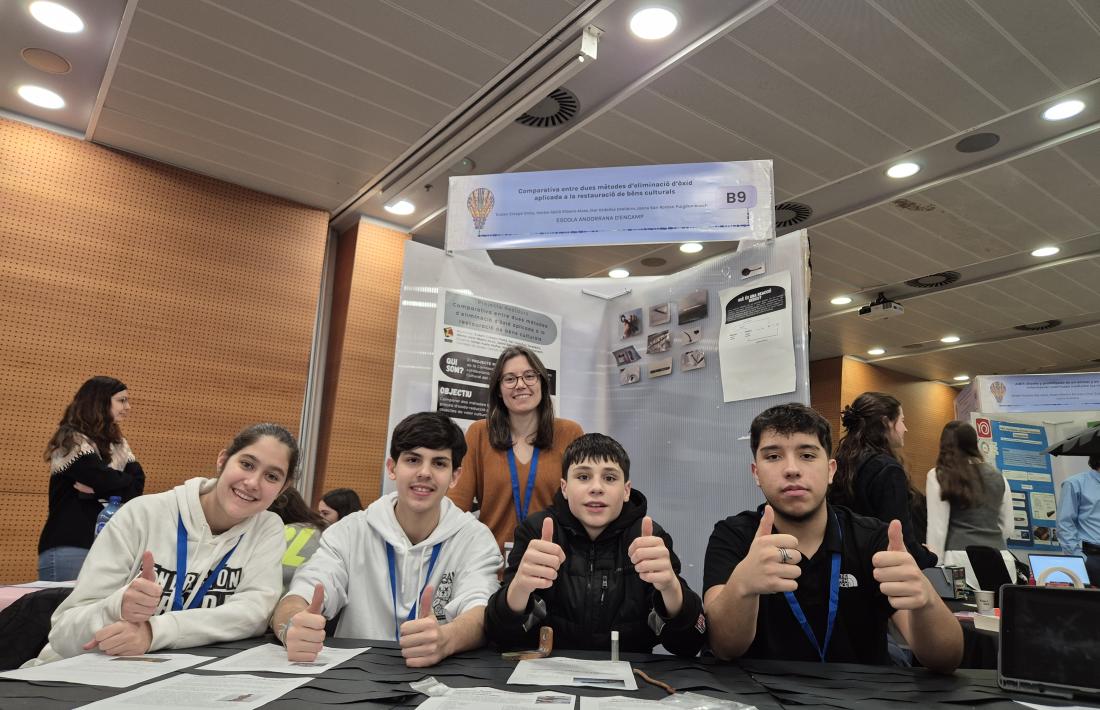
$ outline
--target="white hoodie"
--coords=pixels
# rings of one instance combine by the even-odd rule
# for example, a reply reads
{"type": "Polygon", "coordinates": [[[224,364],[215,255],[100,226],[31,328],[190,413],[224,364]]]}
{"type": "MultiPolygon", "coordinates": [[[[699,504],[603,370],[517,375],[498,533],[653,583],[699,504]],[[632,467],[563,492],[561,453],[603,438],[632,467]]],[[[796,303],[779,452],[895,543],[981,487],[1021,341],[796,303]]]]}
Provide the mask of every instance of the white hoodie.
{"type": "Polygon", "coordinates": [[[297,571],[287,593],[310,600],[317,582],[325,587],[323,615],[330,620],[342,611],[335,636],[351,638],[394,640],[396,623],[403,622],[417,601],[424,586],[432,549],[438,542],[444,542],[428,582],[434,589],[432,608],[437,619],[448,622],[470,609],[486,605],[489,598],[499,587],[497,573],[502,561],[496,541],[489,529],[470,514],[461,511],[447,497],[441,501],[440,522],[425,541],[413,545],[396,519],[394,508],[397,495],[395,491],[375,501],[365,510],[344,517],[324,531],[319,549],[297,571]],[[397,592],[395,617],[385,542],[394,547],[397,592]]]}
{"type": "Polygon", "coordinates": [[[152,631],[151,651],[169,648],[185,648],[261,635],[282,590],[281,561],[286,549],[282,522],[276,514],[264,510],[219,535],[212,534],[199,501],[199,494],[214,487],[217,479],[193,478],[169,491],[139,497],[122,506],[96,539],[84,563],[73,592],[52,616],[49,642],[31,665],[85,653],[82,648],[98,630],[121,619],[121,599],[130,582],[139,574],[144,550],[153,553],[157,581],[164,589],[156,614],[149,620],[152,631]],[[188,535],[187,580],[184,587],[184,611],[170,611],[176,580],[177,522],[181,515],[188,535]],[[186,609],[203,580],[240,538],[240,543],[197,609],[186,609]]]}

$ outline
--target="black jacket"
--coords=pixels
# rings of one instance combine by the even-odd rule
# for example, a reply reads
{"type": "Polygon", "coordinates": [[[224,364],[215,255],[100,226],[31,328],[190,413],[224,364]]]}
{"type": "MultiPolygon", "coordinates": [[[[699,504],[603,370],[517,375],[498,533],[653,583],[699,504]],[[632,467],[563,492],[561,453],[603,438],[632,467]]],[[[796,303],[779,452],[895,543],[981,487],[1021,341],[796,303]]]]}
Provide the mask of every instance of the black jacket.
{"type": "Polygon", "coordinates": [[[51,474],[49,481],[49,498],[48,517],[40,535],[38,550],[40,554],[46,550],[66,546],[90,549],[95,538],[95,527],[98,516],[105,506],[98,499],[119,496],[124,504],[143,493],[145,478],[144,470],[137,461],[129,461],[122,471],[109,467],[95,452],[80,456],[62,471],[51,474]],[[73,487],[76,481],[95,490],[94,494],[80,493],[73,487]]]}
{"type": "Polygon", "coordinates": [[[902,523],[904,541],[907,549],[921,569],[937,565],[937,555],[924,547],[916,532],[911,514],[913,503],[910,498],[910,489],[907,475],[899,462],[888,454],[878,453],[862,460],[853,479],[853,496],[848,496],[846,492],[838,489],[829,491],[829,503],[847,507],[857,514],[877,518],[887,523],[896,518],[902,523]]]}
{"type": "MultiPolygon", "coordinates": [[[[627,555],[630,543],[640,535],[641,523],[647,508],[645,497],[635,489],[618,517],[593,541],[572,513],[559,490],[550,507],[525,519],[517,528],[502,587],[491,597],[486,610],[486,634],[491,641],[505,649],[536,649],[539,626],[548,625],[554,629],[554,648],[602,650],[610,649],[610,630],[619,630],[621,651],[650,653],[657,643],[676,655],[695,656],[706,640],[701,598],[680,578],[684,601],[678,616],[669,620],[661,596],[651,584],[641,581],[627,555]],[[554,542],[561,546],[566,556],[553,587],[534,591],[524,614],[513,614],[507,603],[507,591],[530,540],[539,538],[545,517],[554,519],[554,542]]],[[[662,538],[669,550],[674,571],[679,574],[681,564],[673,551],[671,537],[654,522],[653,534],[662,538]]]]}

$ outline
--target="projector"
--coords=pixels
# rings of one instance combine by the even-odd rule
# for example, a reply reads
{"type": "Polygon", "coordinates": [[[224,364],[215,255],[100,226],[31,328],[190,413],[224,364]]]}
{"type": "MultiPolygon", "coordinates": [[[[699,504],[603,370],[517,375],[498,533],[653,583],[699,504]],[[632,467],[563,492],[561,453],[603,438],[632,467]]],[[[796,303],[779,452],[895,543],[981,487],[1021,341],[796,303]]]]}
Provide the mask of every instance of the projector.
{"type": "Polygon", "coordinates": [[[877,300],[859,308],[858,315],[862,318],[869,320],[882,320],[903,315],[904,311],[903,306],[896,302],[881,297],[877,300]]]}

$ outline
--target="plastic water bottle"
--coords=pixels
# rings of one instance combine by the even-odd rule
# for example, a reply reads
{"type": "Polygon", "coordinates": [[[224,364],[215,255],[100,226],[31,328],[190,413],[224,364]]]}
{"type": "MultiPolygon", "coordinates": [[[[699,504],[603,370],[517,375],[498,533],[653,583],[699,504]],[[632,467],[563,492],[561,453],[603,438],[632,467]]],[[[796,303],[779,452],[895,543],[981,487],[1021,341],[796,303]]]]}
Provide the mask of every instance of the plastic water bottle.
{"type": "Polygon", "coordinates": [[[117,512],[121,505],[121,496],[111,496],[103,510],[99,513],[95,527],[95,535],[98,536],[111,517],[117,512]]]}

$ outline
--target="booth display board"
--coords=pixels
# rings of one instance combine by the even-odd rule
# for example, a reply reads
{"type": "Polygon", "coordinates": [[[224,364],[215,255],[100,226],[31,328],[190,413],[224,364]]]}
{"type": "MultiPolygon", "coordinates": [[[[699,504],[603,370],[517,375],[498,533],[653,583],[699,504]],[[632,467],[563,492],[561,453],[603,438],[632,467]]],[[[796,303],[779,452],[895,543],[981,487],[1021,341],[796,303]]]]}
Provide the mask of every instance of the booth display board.
{"type": "Polygon", "coordinates": [[[956,398],[956,417],[963,418],[972,411],[990,414],[1025,412],[1078,412],[1100,410],[1100,373],[1060,373],[1052,374],[976,376],[956,398]]]}
{"type": "Polygon", "coordinates": [[[1008,542],[1009,547],[1015,549],[1051,550],[1058,547],[1056,524],[1056,505],[1054,479],[1049,457],[1045,452],[1048,446],[1046,428],[1040,424],[1031,424],[979,417],[973,422],[978,435],[979,448],[986,460],[992,462],[1002,472],[1011,491],[1013,506],[1013,530],[1008,542]]]}
{"type": "Polygon", "coordinates": [[[451,289],[444,289],[440,292],[436,320],[434,354],[435,369],[431,408],[449,416],[465,428],[472,422],[486,417],[489,399],[488,382],[498,356],[505,348],[515,345],[525,346],[537,355],[549,372],[551,400],[556,404],[557,380],[560,361],[561,329],[560,317],[513,304],[483,298],[451,289]]]}
{"type": "MultiPolygon", "coordinates": [[[[482,307],[521,309],[555,323],[558,329],[557,415],[577,421],[586,432],[604,432],[619,440],[631,458],[631,484],[648,498],[648,512],[673,538],[684,576],[695,589],[700,589],[706,546],[715,522],[757,506],[763,499],[752,478],[748,433],[750,421],[763,409],[781,402],[809,400],[807,332],[808,246],[804,231],[771,240],[741,243],[738,252],[719,255],[678,273],[647,280],[598,279],[549,281],[415,243],[407,244],[397,331],[389,429],[409,413],[431,409],[438,399],[438,385],[448,352],[467,352],[455,343],[439,343],[450,292],[482,307]],[[719,294],[730,289],[751,289],[785,273],[790,276],[791,347],[795,357],[794,391],[724,403],[720,370],[719,331],[725,320],[719,294]],[[596,284],[613,293],[606,298],[594,294],[596,284]]],[[[744,377],[758,376],[770,363],[756,361],[744,377]]],[[[392,490],[392,482],[383,477],[385,490],[392,490]]]]}
{"type": "Polygon", "coordinates": [[[754,240],[774,237],[774,211],[772,162],[756,161],[636,166],[593,169],[527,172],[450,177],[445,243],[447,251],[724,240],[754,240]]]}

